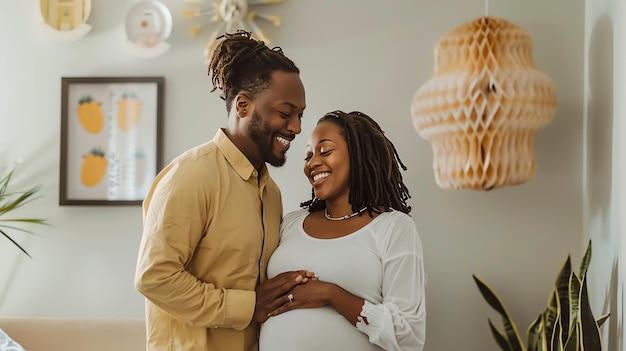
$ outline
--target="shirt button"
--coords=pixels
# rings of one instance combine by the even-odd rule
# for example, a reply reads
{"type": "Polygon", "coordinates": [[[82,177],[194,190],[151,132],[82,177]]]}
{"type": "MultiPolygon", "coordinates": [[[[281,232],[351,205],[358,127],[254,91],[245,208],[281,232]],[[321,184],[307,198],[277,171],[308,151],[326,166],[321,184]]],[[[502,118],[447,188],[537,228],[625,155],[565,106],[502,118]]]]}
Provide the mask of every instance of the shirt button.
{"type": "Polygon", "coordinates": [[[257,171],[255,171],[257,170],[253,171],[253,174],[252,172],[253,176],[257,176],[257,171]]]}

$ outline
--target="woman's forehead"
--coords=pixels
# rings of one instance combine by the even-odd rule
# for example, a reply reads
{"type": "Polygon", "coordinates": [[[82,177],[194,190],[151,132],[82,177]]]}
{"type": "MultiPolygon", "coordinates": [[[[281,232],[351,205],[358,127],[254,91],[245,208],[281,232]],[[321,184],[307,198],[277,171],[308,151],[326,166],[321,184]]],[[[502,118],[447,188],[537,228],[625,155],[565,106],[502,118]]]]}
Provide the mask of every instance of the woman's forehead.
{"type": "Polygon", "coordinates": [[[308,146],[312,146],[324,143],[329,142],[337,143],[341,141],[345,141],[343,136],[341,127],[335,123],[324,121],[322,121],[315,127],[310,136],[308,146]]]}

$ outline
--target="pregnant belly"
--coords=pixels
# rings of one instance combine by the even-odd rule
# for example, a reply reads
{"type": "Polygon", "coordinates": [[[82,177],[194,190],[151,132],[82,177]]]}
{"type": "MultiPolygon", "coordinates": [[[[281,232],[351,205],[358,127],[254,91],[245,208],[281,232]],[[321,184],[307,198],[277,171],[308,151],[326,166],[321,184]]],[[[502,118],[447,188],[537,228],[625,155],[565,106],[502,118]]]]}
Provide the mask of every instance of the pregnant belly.
{"type": "Polygon", "coordinates": [[[329,306],[323,308],[294,310],[268,319],[261,327],[259,346],[259,351],[317,351],[321,350],[328,351],[348,351],[352,350],[367,351],[378,351],[382,349],[370,343],[366,334],[360,331],[346,319],[329,306]]]}

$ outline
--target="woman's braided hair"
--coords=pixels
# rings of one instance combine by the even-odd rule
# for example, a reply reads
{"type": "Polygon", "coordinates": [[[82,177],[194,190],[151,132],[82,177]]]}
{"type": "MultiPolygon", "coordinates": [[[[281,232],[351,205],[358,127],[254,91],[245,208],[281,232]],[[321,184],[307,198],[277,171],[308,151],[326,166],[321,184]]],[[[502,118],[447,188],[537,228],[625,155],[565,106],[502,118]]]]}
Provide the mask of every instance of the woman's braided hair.
{"type": "Polygon", "coordinates": [[[251,32],[240,30],[234,33],[226,33],[218,39],[225,38],[218,45],[214,51],[209,66],[208,73],[211,78],[213,86],[212,92],[219,88],[223,93],[219,96],[225,101],[227,111],[230,112],[231,105],[235,96],[243,90],[250,94],[253,100],[258,94],[271,86],[272,82],[272,72],[281,71],[289,73],[299,73],[299,70],[292,60],[286,57],[280,47],[270,48],[262,41],[251,38],[251,32]]]}
{"type": "MultiPolygon", "coordinates": [[[[407,169],[400,159],[394,145],[385,135],[379,124],[370,117],[358,111],[347,113],[337,110],[326,114],[318,120],[318,124],[324,121],[332,122],[340,126],[347,143],[350,163],[349,180],[349,201],[354,212],[366,207],[370,216],[375,212],[385,212],[394,209],[408,214],[412,208],[406,204],[410,197],[408,189],[404,183],[400,171],[401,166],[403,170],[407,169]]],[[[301,207],[306,208],[311,212],[326,208],[325,201],[317,199],[313,190],[312,199],[302,203],[301,207]]]]}

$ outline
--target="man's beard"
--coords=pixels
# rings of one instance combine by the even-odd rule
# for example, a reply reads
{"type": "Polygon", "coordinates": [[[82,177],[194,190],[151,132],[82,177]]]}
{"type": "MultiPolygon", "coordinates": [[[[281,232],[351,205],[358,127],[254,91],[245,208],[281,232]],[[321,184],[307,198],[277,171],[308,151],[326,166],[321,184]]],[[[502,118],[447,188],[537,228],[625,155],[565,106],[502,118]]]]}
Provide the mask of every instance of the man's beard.
{"type": "Polygon", "coordinates": [[[258,111],[254,111],[252,118],[248,126],[248,131],[250,136],[258,147],[261,156],[264,161],[275,167],[279,167],[284,165],[286,161],[286,158],[284,154],[279,156],[275,155],[273,150],[274,144],[274,134],[269,123],[263,121],[261,116],[258,111]]]}

